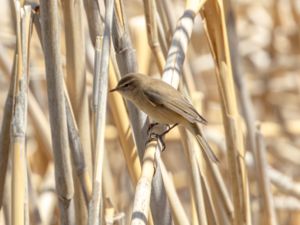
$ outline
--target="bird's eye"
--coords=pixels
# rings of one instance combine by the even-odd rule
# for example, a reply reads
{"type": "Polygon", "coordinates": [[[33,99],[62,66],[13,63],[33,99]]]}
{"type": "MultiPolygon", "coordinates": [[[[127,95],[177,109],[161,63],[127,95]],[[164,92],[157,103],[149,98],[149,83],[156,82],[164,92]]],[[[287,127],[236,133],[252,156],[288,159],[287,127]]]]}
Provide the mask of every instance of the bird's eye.
{"type": "Polygon", "coordinates": [[[124,87],[129,87],[129,84],[125,84],[124,87]]]}

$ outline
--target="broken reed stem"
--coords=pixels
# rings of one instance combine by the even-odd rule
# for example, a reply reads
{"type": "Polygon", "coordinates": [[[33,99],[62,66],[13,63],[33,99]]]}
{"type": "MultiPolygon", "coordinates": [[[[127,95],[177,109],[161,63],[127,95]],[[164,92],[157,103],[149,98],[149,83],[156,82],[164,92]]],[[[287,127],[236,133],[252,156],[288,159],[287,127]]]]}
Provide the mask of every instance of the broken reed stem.
{"type": "Polygon", "coordinates": [[[156,151],[156,145],[152,142],[151,142],[145,152],[142,167],[141,177],[140,177],[136,187],[135,196],[133,205],[133,209],[131,219],[131,225],[144,225],[148,224],[147,219],[148,221],[148,217],[150,205],[150,198],[153,175],[154,175],[155,169],[154,164],[155,166],[155,160],[154,156],[156,151]]]}
{"type": "Polygon", "coordinates": [[[144,0],[144,9],[146,21],[147,35],[148,39],[148,43],[152,51],[156,61],[156,63],[161,74],[163,71],[163,69],[165,65],[165,60],[159,41],[158,37],[157,20],[157,12],[155,0],[144,0]]]}
{"type": "Polygon", "coordinates": [[[63,87],[63,77],[60,47],[60,36],[59,21],[58,4],[57,0],[41,0],[41,23],[43,43],[45,60],[49,108],[50,121],[55,168],[56,189],[59,200],[60,216],[61,225],[67,225],[70,221],[68,210],[70,201],[74,193],[74,189],[71,166],[70,152],[68,144],[67,124],[65,106],[65,101],[63,87]]]}
{"type": "Polygon", "coordinates": [[[95,122],[96,120],[95,138],[96,136],[95,145],[95,159],[94,163],[95,167],[94,173],[93,186],[92,198],[89,207],[89,225],[95,225],[99,224],[100,214],[101,209],[100,207],[102,195],[102,175],[103,171],[104,145],[106,117],[106,112],[108,85],[108,80],[110,52],[111,34],[114,4],[114,0],[110,0],[107,4],[105,15],[105,24],[100,64],[99,85],[94,91],[99,93],[97,105],[95,109],[96,111],[96,115],[95,122]]]}
{"type": "Polygon", "coordinates": [[[267,172],[267,168],[266,149],[263,136],[262,135],[259,130],[257,130],[256,135],[256,141],[257,145],[255,149],[257,150],[256,154],[255,154],[257,158],[256,161],[259,181],[259,190],[261,190],[261,194],[260,192],[261,197],[260,212],[261,212],[260,217],[261,224],[270,225],[277,225],[275,210],[273,202],[273,198],[270,181],[269,176],[267,172]]]}

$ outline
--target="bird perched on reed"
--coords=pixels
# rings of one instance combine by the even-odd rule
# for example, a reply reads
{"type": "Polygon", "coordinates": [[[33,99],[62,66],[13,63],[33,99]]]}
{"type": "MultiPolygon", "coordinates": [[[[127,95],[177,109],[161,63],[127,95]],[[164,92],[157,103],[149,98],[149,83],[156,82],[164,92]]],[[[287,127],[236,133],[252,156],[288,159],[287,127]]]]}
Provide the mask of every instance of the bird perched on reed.
{"type": "Polygon", "coordinates": [[[169,125],[173,124],[164,134],[177,125],[185,126],[196,138],[202,149],[213,162],[219,161],[201,133],[200,129],[198,127],[197,123],[207,124],[207,121],[198,113],[190,102],[178,91],[172,86],[161,80],[152,78],[143,74],[135,73],[124,75],[118,83],[116,88],[113,89],[109,92],[117,91],[126,99],[132,102],[138,108],[144,112],[155,121],[159,123],[169,125]]]}

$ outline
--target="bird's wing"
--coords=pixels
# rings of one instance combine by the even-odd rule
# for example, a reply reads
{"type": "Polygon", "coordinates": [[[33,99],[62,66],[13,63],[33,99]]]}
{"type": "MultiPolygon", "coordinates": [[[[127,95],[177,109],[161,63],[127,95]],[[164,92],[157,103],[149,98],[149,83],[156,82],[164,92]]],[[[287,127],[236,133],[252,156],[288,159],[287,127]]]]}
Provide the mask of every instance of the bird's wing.
{"type": "Polygon", "coordinates": [[[208,122],[199,114],[185,97],[179,92],[175,89],[172,87],[168,85],[164,87],[168,89],[168,93],[170,94],[168,99],[164,98],[165,99],[162,99],[162,95],[159,90],[152,88],[151,87],[144,90],[144,94],[150,103],[154,106],[162,105],[167,108],[171,110],[172,110],[185,118],[190,122],[192,123],[199,122],[205,124],[208,122]]]}

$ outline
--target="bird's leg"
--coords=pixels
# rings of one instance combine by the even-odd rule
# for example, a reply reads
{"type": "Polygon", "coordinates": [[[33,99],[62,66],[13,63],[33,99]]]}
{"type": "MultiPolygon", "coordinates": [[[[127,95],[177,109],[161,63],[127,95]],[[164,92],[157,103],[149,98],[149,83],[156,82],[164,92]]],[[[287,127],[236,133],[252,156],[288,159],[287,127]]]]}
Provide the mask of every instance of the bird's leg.
{"type": "MultiPolygon", "coordinates": [[[[153,127],[157,126],[159,123],[155,122],[154,123],[150,123],[147,130],[147,134],[148,136],[153,127]]],[[[150,133],[150,135],[151,135],[151,134],[150,133]]]]}
{"type": "Polygon", "coordinates": [[[179,124],[177,123],[176,123],[171,126],[168,125],[168,126],[167,130],[163,132],[160,134],[158,135],[162,137],[163,136],[169,132],[179,124]]]}
{"type": "Polygon", "coordinates": [[[175,127],[179,124],[177,123],[171,126],[168,125],[168,128],[166,129],[167,130],[159,134],[154,133],[150,133],[149,138],[146,143],[146,144],[155,139],[157,139],[161,145],[162,146],[162,150],[160,151],[164,151],[166,147],[164,142],[163,140],[163,136],[165,135],[175,127]]]}
{"type": "Polygon", "coordinates": [[[161,145],[161,152],[163,152],[165,150],[166,146],[164,140],[161,138],[164,136],[157,135],[157,139],[158,141],[161,145]]]}
{"type": "Polygon", "coordinates": [[[162,138],[163,138],[163,135],[158,134],[154,133],[151,133],[147,141],[146,140],[146,145],[150,142],[154,140],[157,140],[162,147],[161,151],[164,151],[166,147],[166,146],[162,138]]]}

